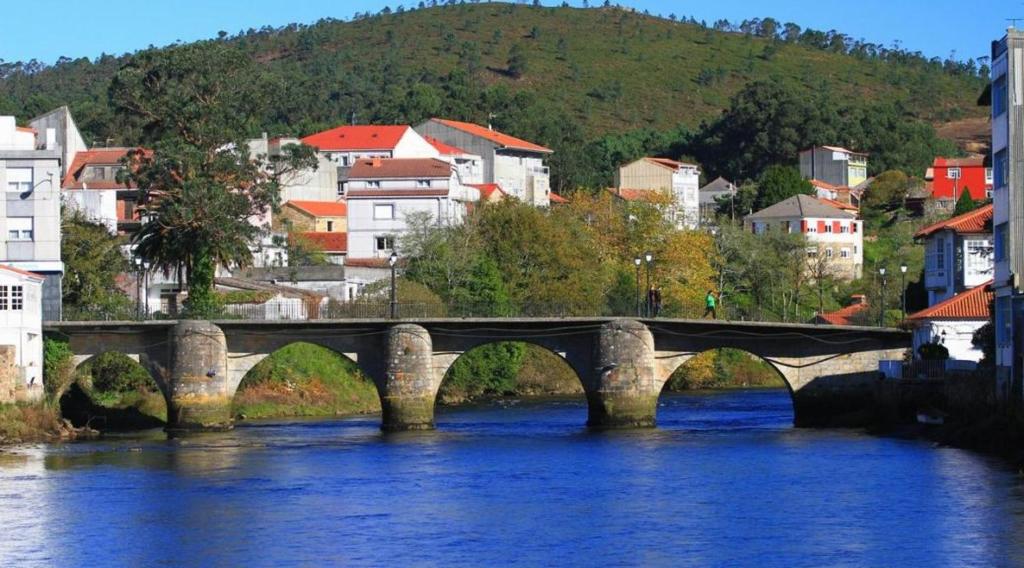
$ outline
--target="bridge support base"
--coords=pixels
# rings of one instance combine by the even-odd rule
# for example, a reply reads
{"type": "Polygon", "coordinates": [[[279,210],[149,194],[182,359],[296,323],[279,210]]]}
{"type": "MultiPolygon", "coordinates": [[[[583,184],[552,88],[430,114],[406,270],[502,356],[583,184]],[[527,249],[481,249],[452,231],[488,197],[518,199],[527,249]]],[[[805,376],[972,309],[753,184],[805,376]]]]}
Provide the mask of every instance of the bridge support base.
{"type": "Polygon", "coordinates": [[[170,330],[171,362],[165,393],[168,409],[167,431],[180,432],[230,429],[233,425],[231,410],[233,396],[228,387],[227,350],[225,336],[220,328],[207,321],[185,321],[179,323],[170,330]]]}
{"type": "Polygon", "coordinates": [[[588,426],[593,429],[607,429],[653,427],[656,423],[656,408],[661,385],[657,378],[653,336],[646,326],[639,322],[631,320],[618,320],[605,324],[600,330],[595,349],[595,368],[592,376],[586,385],[588,404],[588,426]]]}
{"type": "Polygon", "coordinates": [[[387,366],[383,385],[378,385],[382,403],[382,431],[395,431],[429,430],[434,428],[434,407],[439,381],[435,379],[432,358],[433,347],[429,332],[421,326],[412,324],[399,324],[390,328],[387,339],[387,366]]]}

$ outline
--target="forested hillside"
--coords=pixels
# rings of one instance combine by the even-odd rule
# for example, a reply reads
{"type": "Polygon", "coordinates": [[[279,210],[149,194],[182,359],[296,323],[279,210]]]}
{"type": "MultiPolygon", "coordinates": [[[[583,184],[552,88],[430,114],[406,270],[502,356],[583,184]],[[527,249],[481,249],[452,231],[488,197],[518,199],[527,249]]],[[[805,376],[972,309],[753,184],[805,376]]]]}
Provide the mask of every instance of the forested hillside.
{"type": "MultiPolygon", "coordinates": [[[[250,133],[303,134],[344,121],[412,123],[438,115],[486,123],[553,147],[557,191],[607,184],[613,162],[646,152],[697,157],[709,172],[743,179],[777,157],[749,156],[757,149],[737,148],[735,138],[752,139],[758,134],[784,158],[792,148],[819,142],[847,144],[879,155],[878,167],[915,169],[933,151],[952,149],[936,140],[932,125],[985,115],[975,102],[983,84],[977,63],[930,60],[904,50],[860,42],[834,31],[821,32],[767,19],[738,23],[684,21],[683,15],[661,18],[616,8],[556,8],[497,3],[471,3],[362,15],[352,21],[325,20],[312,25],[222,33],[217,42],[228,42],[262,64],[252,80],[265,86],[250,133]],[[746,113],[722,125],[726,109],[746,113]]],[[[104,56],[95,60],[63,59],[53,66],[30,63],[0,63],[0,113],[26,118],[67,103],[90,141],[129,145],[147,141],[109,108],[106,95],[111,76],[132,56],[104,56]]]]}

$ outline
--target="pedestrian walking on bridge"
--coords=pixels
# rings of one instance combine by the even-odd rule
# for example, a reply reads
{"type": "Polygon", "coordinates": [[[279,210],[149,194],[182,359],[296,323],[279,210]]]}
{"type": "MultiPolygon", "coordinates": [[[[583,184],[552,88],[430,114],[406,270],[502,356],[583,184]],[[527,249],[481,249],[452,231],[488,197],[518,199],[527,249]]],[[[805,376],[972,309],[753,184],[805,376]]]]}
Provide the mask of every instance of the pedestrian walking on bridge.
{"type": "Polygon", "coordinates": [[[717,305],[717,300],[712,290],[708,290],[705,300],[706,308],[704,313],[702,319],[707,317],[709,313],[712,319],[717,319],[716,307],[717,305]]]}

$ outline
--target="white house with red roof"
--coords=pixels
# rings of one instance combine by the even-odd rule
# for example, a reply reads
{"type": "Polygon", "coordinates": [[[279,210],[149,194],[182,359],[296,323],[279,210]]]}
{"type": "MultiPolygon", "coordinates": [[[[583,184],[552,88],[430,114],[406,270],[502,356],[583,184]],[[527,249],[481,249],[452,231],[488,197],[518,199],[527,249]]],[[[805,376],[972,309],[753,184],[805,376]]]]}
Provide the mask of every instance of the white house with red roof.
{"type": "Polygon", "coordinates": [[[416,131],[423,135],[482,157],[483,173],[481,183],[498,184],[505,193],[533,206],[547,207],[550,203],[550,172],[544,162],[553,151],[543,146],[477,124],[438,118],[433,118],[415,126],[416,131]]]}
{"type": "Polygon", "coordinates": [[[372,158],[355,160],[349,173],[347,195],[348,217],[348,259],[386,259],[400,244],[401,238],[409,229],[408,221],[414,216],[428,217],[437,227],[461,223],[467,213],[469,205],[480,201],[480,190],[461,184],[454,165],[438,158],[372,158]]]}
{"type": "Polygon", "coordinates": [[[345,125],[303,137],[300,142],[314,147],[324,156],[340,167],[351,167],[359,159],[376,157],[385,158],[435,158],[440,156],[440,152],[411,127],[407,125],[345,125]]]}
{"type": "Polygon", "coordinates": [[[619,167],[615,177],[616,194],[628,200],[628,195],[650,192],[660,193],[671,200],[671,205],[666,211],[667,218],[679,228],[695,229],[699,223],[699,182],[700,170],[697,165],[664,158],[652,157],[644,157],[619,167]]]}
{"type": "Polygon", "coordinates": [[[973,344],[974,333],[991,320],[991,306],[994,296],[991,279],[966,291],[941,301],[923,310],[907,316],[907,321],[912,324],[914,353],[918,354],[921,346],[931,343],[941,344],[948,350],[950,360],[978,363],[983,356],[982,351],[973,344]]]}
{"type": "Polygon", "coordinates": [[[989,204],[964,214],[940,221],[922,228],[915,234],[915,238],[925,245],[925,269],[924,282],[928,295],[928,305],[934,305],[967,290],[977,287],[992,279],[994,272],[994,247],[992,223],[993,215],[993,205],[989,204]]]}
{"type": "Polygon", "coordinates": [[[9,266],[0,264],[0,346],[12,346],[14,350],[14,363],[20,376],[19,390],[23,384],[30,399],[41,398],[43,391],[42,287],[45,280],[43,276],[9,266]]]}
{"type": "Polygon", "coordinates": [[[62,184],[62,198],[65,205],[77,209],[88,219],[106,226],[112,234],[122,234],[138,228],[140,220],[137,210],[138,198],[138,188],[132,183],[118,182],[118,176],[124,168],[124,161],[132,151],[149,152],[143,149],[122,147],[111,147],[86,150],[77,152],[66,171],[62,184]]]}

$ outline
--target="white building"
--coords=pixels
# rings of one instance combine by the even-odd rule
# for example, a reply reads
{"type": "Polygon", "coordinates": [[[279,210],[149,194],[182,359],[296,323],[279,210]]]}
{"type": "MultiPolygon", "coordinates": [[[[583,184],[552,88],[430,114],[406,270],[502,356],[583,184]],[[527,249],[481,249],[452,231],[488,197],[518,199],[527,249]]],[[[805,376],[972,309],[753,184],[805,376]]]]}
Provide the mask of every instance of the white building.
{"type": "Polygon", "coordinates": [[[0,345],[9,345],[15,347],[15,365],[19,370],[30,399],[37,399],[42,396],[43,386],[42,289],[45,277],[5,265],[0,265],[0,345]]]}
{"type": "Polygon", "coordinates": [[[800,194],[744,217],[744,227],[757,235],[775,231],[793,234],[804,234],[809,245],[807,252],[809,259],[823,258],[827,263],[827,268],[832,276],[848,280],[859,278],[862,274],[863,260],[863,226],[854,213],[829,205],[814,197],[800,194]]]}
{"type": "Polygon", "coordinates": [[[497,184],[509,195],[534,206],[547,207],[550,203],[550,171],[543,161],[553,152],[548,148],[477,124],[437,118],[433,118],[416,126],[416,132],[463,150],[469,154],[481,156],[483,161],[483,177],[480,183],[497,184]]]}
{"type": "MultiPolygon", "coordinates": [[[[295,172],[283,177],[281,181],[280,197],[282,202],[297,200],[314,201],[334,201],[338,198],[339,184],[339,170],[329,154],[318,152],[317,168],[295,172]]],[[[287,146],[304,143],[305,139],[283,137],[269,138],[265,137],[248,140],[251,155],[271,158],[281,155],[287,146]]]]}
{"type": "Polygon", "coordinates": [[[699,182],[700,170],[698,166],[664,158],[644,157],[619,167],[615,178],[617,194],[621,196],[632,190],[634,192],[655,192],[663,194],[671,200],[671,206],[665,211],[670,221],[679,229],[695,229],[699,223],[700,209],[699,182]]]}
{"type": "Polygon", "coordinates": [[[484,184],[483,160],[481,156],[470,153],[460,148],[445,143],[435,138],[426,135],[425,139],[438,150],[440,159],[447,161],[453,165],[463,184],[484,184]]]}
{"type": "MultiPolygon", "coordinates": [[[[46,280],[43,286],[43,318],[49,320],[59,320],[61,316],[61,285],[64,269],[61,259],[60,190],[64,152],[60,144],[57,127],[47,127],[41,131],[37,127],[23,128],[17,126],[13,116],[0,116],[0,186],[4,193],[4,199],[0,201],[0,263],[44,276],[46,280]]],[[[46,115],[35,124],[48,124],[52,116],[46,115]]]]}
{"type": "Polygon", "coordinates": [[[386,259],[396,247],[402,236],[408,229],[407,219],[414,214],[427,214],[437,226],[461,223],[467,212],[467,204],[479,201],[479,190],[461,184],[453,165],[437,158],[415,159],[399,159],[373,158],[357,160],[349,173],[347,197],[348,211],[348,232],[346,265],[353,259],[386,259]]]}
{"type": "Polygon", "coordinates": [[[923,228],[915,234],[915,238],[923,241],[926,251],[925,274],[925,287],[928,292],[928,305],[931,306],[948,299],[960,293],[991,281],[994,272],[992,226],[993,206],[989,204],[968,213],[938,222],[923,228]]]}
{"type": "Polygon", "coordinates": [[[907,321],[913,325],[913,345],[915,356],[919,355],[919,347],[932,343],[942,344],[948,351],[950,361],[977,363],[983,358],[982,350],[973,345],[973,334],[988,322],[990,317],[990,304],[993,298],[991,280],[908,316],[907,321]]]}

